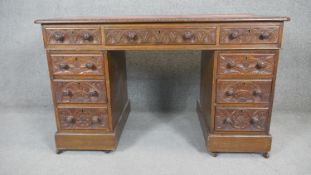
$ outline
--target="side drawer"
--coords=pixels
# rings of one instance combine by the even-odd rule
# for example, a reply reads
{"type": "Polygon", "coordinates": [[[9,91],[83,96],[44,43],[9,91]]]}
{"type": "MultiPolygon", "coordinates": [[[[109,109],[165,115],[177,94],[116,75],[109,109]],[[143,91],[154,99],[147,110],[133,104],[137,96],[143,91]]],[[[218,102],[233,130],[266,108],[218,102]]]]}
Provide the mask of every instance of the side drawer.
{"type": "Polygon", "coordinates": [[[108,113],[106,108],[92,107],[77,108],[69,107],[71,108],[63,107],[59,108],[58,107],[57,110],[59,125],[61,130],[87,130],[102,129],[106,130],[109,128],[108,117],[108,113]]]}
{"type": "Polygon", "coordinates": [[[55,98],[57,103],[107,103],[106,87],[105,82],[104,80],[56,80],[52,82],[54,87],[55,93],[55,98]]]}
{"type": "Polygon", "coordinates": [[[249,80],[239,79],[241,80],[219,79],[217,81],[217,91],[216,102],[219,103],[269,103],[270,101],[271,91],[272,85],[272,81],[271,79],[249,80]]]}
{"type": "Polygon", "coordinates": [[[274,74],[274,70],[276,57],[276,53],[274,52],[261,52],[257,51],[259,52],[220,52],[218,56],[217,70],[217,74],[220,75],[272,75],[274,74]]]}
{"type": "Polygon", "coordinates": [[[101,44],[102,37],[101,36],[101,31],[99,26],[94,26],[76,27],[72,26],[72,27],[63,26],[55,27],[50,27],[48,26],[44,28],[44,30],[46,45],[97,45],[101,44]]]}
{"type": "Polygon", "coordinates": [[[234,25],[230,26],[221,26],[220,33],[220,43],[223,44],[275,44],[279,42],[279,37],[280,27],[276,25],[267,26],[245,25],[234,25]]]}
{"type": "Polygon", "coordinates": [[[104,75],[104,64],[103,55],[101,54],[50,54],[50,58],[52,74],[55,75],[104,75]]]}
{"type": "Polygon", "coordinates": [[[256,131],[260,132],[261,131],[265,131],[268,129],[269,115],[269,109],[267,108],[262,108],[230,107],[216,107],[215,122],[215,130],[218,131],[256,131]]]}

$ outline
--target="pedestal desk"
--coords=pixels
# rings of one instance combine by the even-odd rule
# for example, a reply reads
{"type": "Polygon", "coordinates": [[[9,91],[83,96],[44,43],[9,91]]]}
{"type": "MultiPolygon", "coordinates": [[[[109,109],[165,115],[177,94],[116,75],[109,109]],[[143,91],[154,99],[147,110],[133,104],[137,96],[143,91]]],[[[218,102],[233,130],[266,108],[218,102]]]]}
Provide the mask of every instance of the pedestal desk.
{"type": "Polygon", "coordinates": [[[125,50],[198,50],[202,51],[201,64],[200,98],[197,103],[197,110],[208,151],[214,155],[220,152],[258,152],[267,157],[271,147],[272,138],[269,132],[277,68],[282,39],[283,25],[284,21],[288,21],[289,17],[266,17],[247,15],[203,15],[199,16],[138,16],[87,18],[49,19],[38,20],[34,23],[41,24],[45,49],[46,49],[57,127],[57,131],[55,137],[57,152],[65,150],[115,150],[130,111],[130,104],[128,99],[125,50]]]}

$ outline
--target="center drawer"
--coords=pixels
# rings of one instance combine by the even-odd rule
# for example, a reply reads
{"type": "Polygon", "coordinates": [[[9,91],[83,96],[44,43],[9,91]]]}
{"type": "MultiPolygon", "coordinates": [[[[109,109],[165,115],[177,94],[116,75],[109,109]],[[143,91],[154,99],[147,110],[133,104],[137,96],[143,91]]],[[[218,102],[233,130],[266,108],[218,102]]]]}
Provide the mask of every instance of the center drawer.
{"type": "Polygon", "coordinates": [[[195,27],[191,26],[177,27],[161,27],[147,28],[143,27],[139,28],[109,28],[104,30],[105,39],[106,45],[142,45],[163,44],[180,44],[180,45],[184,44],[188,45],[203,44],[216,44],[216,27],[212,26],[206,27],[195,27]]]}
{"type": "Polygon", "coordinates": [[[240,79],[241,80],[223,79],[218,79],[217,82],[217,91],[216,102],[219,103],[269,103],[270,101],[271,92],[272,84],[272,80],[270,79],[248,80],[240,79]]]}
{"type": "Polygon", "coordinates": [[[57,103],[107,103],[106,88],[105,81],[103,80],[54,80],[53,83],[56,98],[55,98],[57,103]]]}

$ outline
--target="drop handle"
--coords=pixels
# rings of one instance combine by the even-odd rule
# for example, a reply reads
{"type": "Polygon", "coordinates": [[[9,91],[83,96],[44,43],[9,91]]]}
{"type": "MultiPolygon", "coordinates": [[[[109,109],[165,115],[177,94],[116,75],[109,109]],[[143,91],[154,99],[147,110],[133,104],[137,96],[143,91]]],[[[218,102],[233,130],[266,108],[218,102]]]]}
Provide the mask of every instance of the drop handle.
{"type": "Polygon", "coordinates": [[[263,32],[259,35],[259,39],[262,40],[268,39],[270,36],[271,35],[267,32],[263,32]]]}
{"type": "Polygon", "coordinates": [[[74,117],[72,116],[67,116],[65,119],[67,123],[74,123],[74,117]]]}
{"type": "Polygon", "coordinates": [[[254,90],[253,93],[254,96],[258,97],[262,95],[262,92],[259,90],[254,90]]]}
{"type": "Polygon", "coordinates": [[[235,31],[233,32],[229,35],[229,39],[233,40],[234,39],[238,38],[239,34],[239,32],[235,31]]]}
{"type": "Polygon", "coordinates": [[[91,91],[87,94],[89,94],[89,96],[94,97],[98,97],[99,95],[100,94],[96,91],[91,91]]]}
{"type": "Polygon", "coordinates": [[[92,123],[95,124],[100,122],[100,120],[98,116],[93,116],[92,119],[92,123]]]}
{"type": "Polygon", "coordinates": [[[83,40],[88,41],[92,41],[93,39],[93,37],[91,33],[87,32],[85,34],[84,32],[82,36],[83,40]]]}
{"type": "Polygon", "coordinates": [[[91,63],[87,63],[86,65],[85,63],[85,67],[88,69],[93,69],[91,70],[95,69],[96,69],[96,68],[95,64],[91,63]]]}
{"type": "Polygon", "coordinates": [[[129,40],[133,41],[137,39],[137,35],[136,32],[128,32],[128,35],[127,36],[129,40]]]}
{"type": "Polygon", "coordinates": [[[65,96],[72,97],[73,95],[73,93],[69,90],[65,90],[67,91],[63,91],[63,96],[65,96]]]}
{"type": "Polygon", "coordinates": [[[68,70],[70,68],[68,64],[59,64],[59,68],[63,70],[68,70]]]}
{"type": "Polygon", "coordinates": [[[65,38],[65,35],[63,33],[59,32],[55,32],[53,35],[54,39],[59,42],[63,42],[65,38]]]}
{"type": "Polygon", "coordinates": [[[183,35],[183,39],[185,40],[189,40],[194,38],[194,34],[191,32],[185,32],[183,35]]]}

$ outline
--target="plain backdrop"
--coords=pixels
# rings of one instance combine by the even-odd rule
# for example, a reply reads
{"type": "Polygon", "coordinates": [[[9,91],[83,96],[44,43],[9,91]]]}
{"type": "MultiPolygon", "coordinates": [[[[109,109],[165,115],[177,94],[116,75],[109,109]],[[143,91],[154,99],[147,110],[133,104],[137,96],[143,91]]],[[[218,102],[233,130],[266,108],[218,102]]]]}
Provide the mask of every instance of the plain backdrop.
{"type": "MultiPolygon", "coordinates": [[[[260,15],[285,16],[291,17],[291,21],[285,23],[283,45],[280,56],[277,78],[274,110],[290,111],[310,111],[311,101],[311,80],[310,76],[311,60],[311,36],[310,32],[311,26],[311,0],[280,0],[276,1],[266,0],[236,0],[232,1],[220,0],[159,0],[155,1],[143,0],[66,0],[59,1],[55,0],[0,0],[0,79],[0,106],[6,108],[50,107],[52,104],[46,58],[42,40],[40,25],[34,25],[33,20],[40,18],[47,18],[81,16],[111,16],[134,15],[180,15],[199,14],[248,13],[260,15]]],[[[171,111],[194,110],[199,93],[199,79],[200,51],[168,51],[136,52],[127,52],[128,80],[128,88],[133,110],[142,111],[171,111]]]]}

